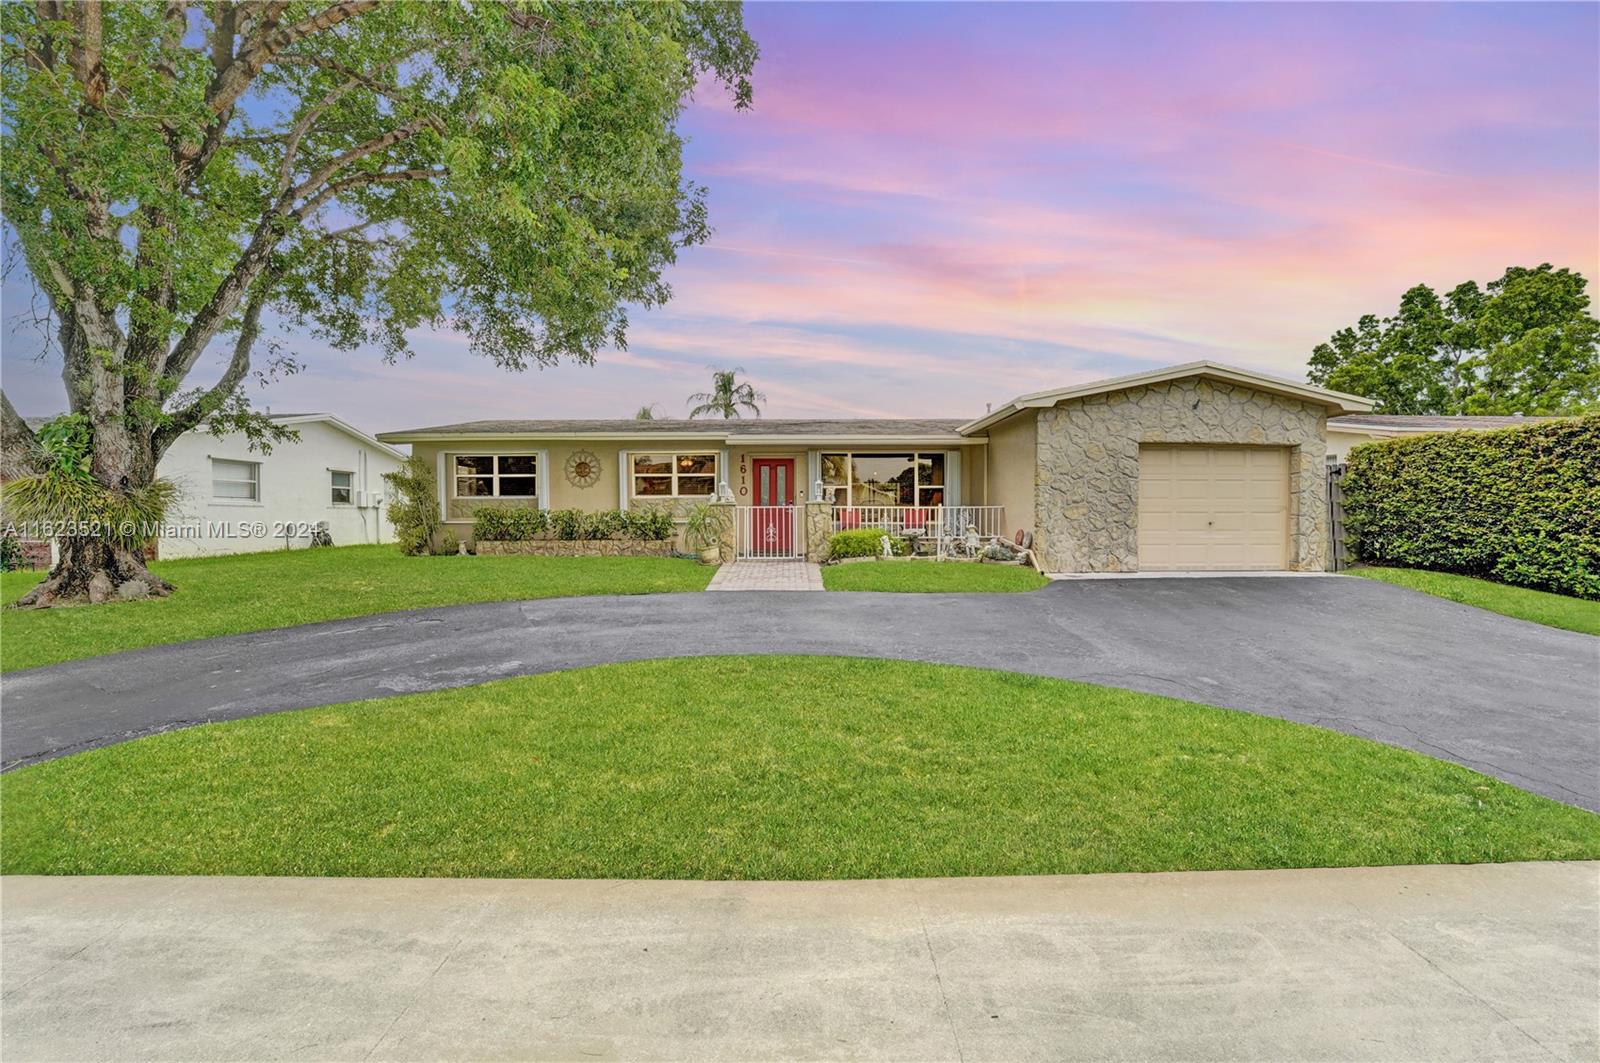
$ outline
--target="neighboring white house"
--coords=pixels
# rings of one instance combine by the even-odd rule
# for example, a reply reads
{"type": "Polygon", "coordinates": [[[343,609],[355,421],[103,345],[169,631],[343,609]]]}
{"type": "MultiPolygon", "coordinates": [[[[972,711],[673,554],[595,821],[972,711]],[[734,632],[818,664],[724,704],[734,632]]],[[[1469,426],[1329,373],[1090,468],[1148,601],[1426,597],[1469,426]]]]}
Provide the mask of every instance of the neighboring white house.
{"type": "Polygon", "coordinates": [[[299,441],[274,444],[270,453],[251,451],[244,435],[215,436],[203,431],[186,433],[171,446],[158,465],[158,474],[178,484],[183,496],[168,514],[168,533],[159,538],[157,553],[162,558],[239,553],[309,546],[316,527],[324,522],[335,546],[394,541],[394,532],[383,513],[387,487],[382,474],[398,470],[406,455],[328,413],[273,415],[272,420],[299,433],[299,441]]]}

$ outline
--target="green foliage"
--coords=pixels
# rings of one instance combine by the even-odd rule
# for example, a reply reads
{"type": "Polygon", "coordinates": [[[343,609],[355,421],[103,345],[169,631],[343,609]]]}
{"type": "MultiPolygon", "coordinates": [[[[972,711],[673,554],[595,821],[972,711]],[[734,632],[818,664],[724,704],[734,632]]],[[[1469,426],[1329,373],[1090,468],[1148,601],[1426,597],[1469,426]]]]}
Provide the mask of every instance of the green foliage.
{"type": "Polygon", "coordinates": [[[1471,280],[1452,289],[1443,300],[1426,284],[1407,290],[1394,317],[1362,316],[1356,327],[1341,330],[1313,350],[1307,375],[1316,384],[1377,399],[1381,412],[1401,414],[1545,414],[1582,412],[1600,403],[1600,323],[1590,312],[1584,276],[1545,264],[1536,268],[1512,267],[1482,290],[1471,280]]]}
{"type": "MultiPolygon", "coordinates": [[[[513,370],[568,358],[588,362],[605,346],[624,347],[629,307],[657,307],[672,294],[664,276],[680,251],[709,235],[704,189],[684,177],[679,120],[697,86],[724,86],[738,108],[749,106],[756,45],[743,28],[741,5],[710,0],[601,4],[388,0],[375,4],[302,0],[257,4],[125,0],[114,4],[0,4],[0,156],[0,210],[59,323],[71,409],[133,433],[132,446],[107,446],[97,476],[140,475],[173,437],[211,422],[268,447],[278,434],[242,400],[263,315],[343,351],[373,345],[391,359],[409,355],[408,334],[424,324],[456,329],[473,351],[513,370]],[[226,336],[236,338],[220,379],[206,390],[184,390],[201,355],[226,336]],[[101,467],[134,453],[127,470],[101,467]]],[[[275,353],[264,372],[293,372],[295,358],[275,353]]]]}
{"type": "Polygon", "coordinates": [[[720,545],[727,528],[728,517],[725,507],[717,507],[707,503],[699,503],[689,510],[686,517],[685,538],[688,545],[695,550],[703,550],[720,545]]]}
{"type": "Polygon", "coordinates": [[[548,528],[548,518],[545,511],[537,508],[509,508],[482,506],[473,511],[474,520],[473,541],[525,541],[540,537],[548,528]]]}
{"type": "Polygon", "coordinates": [[[1343,484],[1346,518],[1357,556],[1372,563],[1452,572],[1591,599],[1600,598],[1600,414],[1584,418],[1547,422],[1492,432],[1457,432],[1409,437],[1359,446],[1353,450],[1343,484]]]}
{"type": "MultiPolygon", "coordinates": [[[[888,534],[878,529],[855,529],[835,532],[829,540],[829,560],[863,557],[876,557],[882,555],[882,539],[888,534]]],[[[905,538],[894,536],[888,536],[893,554],[901,557],[909,552],[909,544],[905,538]]]]}
{"type": "Polygon", "coordinates": [[[398,542],[402,553],[415,556],[429,553],[434,539],[442,524],[435,475],[428,463],[412,455],[395,472],[383,474],[392,494],[385,514],[395,529],[398,542]]]}
{"type": "Polygon", "coordinates": [[[524,541],[546,538],[562,540],[591,540],[624,539],[657,541],[671,538],[673,531],[673,522],[670,513],[651,507],[628,510],[587,511],[572,509],[546,511],[533,508],[506,508],[484,506],[474,509],[474,540],[493,541],[524,541]]]}
{"type": "Polygon", "coordinates": [[[969,668],[844,658],[763,656],[641,661],[257,717],[178,730],[17,769],[0,776],[5,832],[0,868],[5,874],[108,874],[714,879],[848,879],[1593,859],[1600,856],[1600,817],[1442,760],[1318,727],[1126,690],[969,668]]]}
{"type": "Polygon", "coordinates": [[[46,464],[42,472],[9,480],[0,491],[9,521],[40,526],[50,538],[65,536],[99,539],[132,551],[138,551],[146,541],[158,535],[167,511],[181,494],[176,484],[163,478],[130,487],[107,486],[94,477],[90,468],[92,439],[87,417],[67,415],[50,420],[35,435],[46,464]]]}
{"type": "Polygon", "coordinates": [[[6,572],[18,570],[22,565],[24,560],[21,544],[16,536],[8,533],[0,536],[0,571],[6,572]]]}
{"type": "Polygon", "coordinates": [[[760,404],[766,401],[766,396],[747,382],[739,382],[736,377],[745,370],[741,367],[729,370],[713,370],[713,391],[692,394],[688,402],[697,404],[688,413],[690,419],[705,416],[719,416],[725,419],[733,419],[741,416],[741,409],[746,409],[756,416],[760,416],[760,404]]]}

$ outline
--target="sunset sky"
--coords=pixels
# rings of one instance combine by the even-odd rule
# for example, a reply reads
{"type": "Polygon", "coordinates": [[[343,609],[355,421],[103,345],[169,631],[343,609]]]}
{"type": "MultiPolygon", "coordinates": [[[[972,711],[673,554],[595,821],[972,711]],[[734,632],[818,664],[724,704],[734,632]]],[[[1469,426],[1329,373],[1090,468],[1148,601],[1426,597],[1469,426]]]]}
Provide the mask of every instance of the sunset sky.
{"type": "MultiPolygon", "coordinates": [[[[276,410],[330,410],[371,431],[489,417],[628,416],[646,401],[675,416],[716,367],[740,365],[769,398],[768,416],[971,416],[1018,393],[1206,357],[1299,378],[1311,347],[1364,312],[1389,312],[1406,286],[1492,279],[1508,265],[1548,262],[1600,275],[1600,8],[1595,5],[755,5],[746,18],[762,49],[753,110],[736,114],[721,93],[707,89],[686,113],[687,175],[709,187],[714,239],[684,253],[670,275],[676,298],[664,309],[635,313],[627,352],[603,351],[597,364],[509,375],[473,357],[451,333],[415,336],[416,360],[387,368],[376,352],[336,353],[279,330],[309,369],[251,398],[276,410]]],[[[63,409],[58,363],[35,361],[40,341],[14,321],[29,299],[26,280],[7,281],[4,387],[26,415],[63,409]]]]}

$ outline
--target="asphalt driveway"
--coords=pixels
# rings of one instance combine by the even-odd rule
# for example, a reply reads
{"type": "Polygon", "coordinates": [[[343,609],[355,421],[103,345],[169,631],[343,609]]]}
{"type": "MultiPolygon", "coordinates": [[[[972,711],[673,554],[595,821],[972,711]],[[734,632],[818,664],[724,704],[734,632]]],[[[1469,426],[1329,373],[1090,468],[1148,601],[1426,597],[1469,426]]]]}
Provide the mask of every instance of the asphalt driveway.
{"type": "Polygon", "coordinates": [[[4,681],[2,756],[7,767],[183,726],[356,699],[473,684],[496,679],[610,662],[679,656],[785,653],[882,657],[987,667],[1107,684],[1316,724],[1442,757],[1570,803],[1600,811],[1600,639],[1519,621],[1362,578],[1283,577],[1060,582],[1030,594],[938,595],[748,593],[554,599],[419,610],[146,649],[9,674],[4,681]]]}

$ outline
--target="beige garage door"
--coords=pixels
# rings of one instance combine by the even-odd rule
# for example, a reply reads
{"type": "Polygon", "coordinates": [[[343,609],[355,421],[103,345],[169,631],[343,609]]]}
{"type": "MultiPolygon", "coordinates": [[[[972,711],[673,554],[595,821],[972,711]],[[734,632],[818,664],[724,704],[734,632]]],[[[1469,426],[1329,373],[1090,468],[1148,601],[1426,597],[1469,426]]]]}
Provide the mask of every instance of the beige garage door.
{"type": "Polygon", "coordinates": [[[1288,553],[1288,447],[1146,445],[1141,447],[1138,516],[1138,562],[1141,570],[1254,570],[1286,568],[1288,553]]]}

